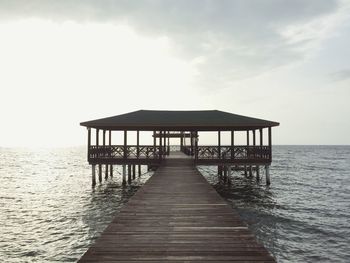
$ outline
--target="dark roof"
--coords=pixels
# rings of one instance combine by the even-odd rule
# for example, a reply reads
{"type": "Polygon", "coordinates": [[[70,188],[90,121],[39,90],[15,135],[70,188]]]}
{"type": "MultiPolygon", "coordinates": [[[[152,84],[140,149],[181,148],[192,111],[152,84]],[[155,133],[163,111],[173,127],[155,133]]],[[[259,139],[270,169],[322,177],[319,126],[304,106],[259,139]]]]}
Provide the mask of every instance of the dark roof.
{"type": "Polygon", "coordinates": [[[230,113],[216,110],[188,111],[166,111],[144,110],[140,110],[124,114],[95,120],[80,123],[80,125],[88,127],[110,130],[182,130],[205,130],[209,131],[224,130],[242,130],[262,128],[277,126],[280,124],[279,123],[230,113]]]}

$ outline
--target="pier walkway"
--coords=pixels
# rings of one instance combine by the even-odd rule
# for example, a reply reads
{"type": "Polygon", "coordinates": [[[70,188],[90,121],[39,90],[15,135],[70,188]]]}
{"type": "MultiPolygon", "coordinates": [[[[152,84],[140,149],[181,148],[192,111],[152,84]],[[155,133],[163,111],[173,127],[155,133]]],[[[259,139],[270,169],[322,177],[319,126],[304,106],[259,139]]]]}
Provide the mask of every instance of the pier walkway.
{"type": "Polygon", "coordinates": [[[140,188],[137,192],[122,209],[101,235],[82,257],[78,262],[204,262],[208,261],[217,262],[275,262],[266,249],[259,244],[235,211],[227,204],[196,169],[191,158],[183,158],[182,153],[177,153],[172,156],[175,157],[166,159],[145,185],[140,188]]]}

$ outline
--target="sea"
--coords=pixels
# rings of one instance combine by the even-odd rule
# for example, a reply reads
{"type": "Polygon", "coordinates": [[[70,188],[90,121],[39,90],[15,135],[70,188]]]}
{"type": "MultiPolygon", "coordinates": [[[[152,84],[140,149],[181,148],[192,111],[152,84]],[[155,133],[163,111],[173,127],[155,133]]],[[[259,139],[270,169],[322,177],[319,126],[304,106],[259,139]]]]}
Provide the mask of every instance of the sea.
{"type": "MultiPolygon", "coordinates": [[[[23,148],[0,148],[0,262],[76,262],[110,222],[120,209],[137,190],[151,177],[153,173],[144,169],[141,176],[123,188],[121,181],[121,169],[114,167],[114,176],[97,184],[95,188],[91,188],[91,167],[87,164],[85,147],[72,147],[70,148],[39,149],[23,148]]],[[[350,262],[350,146],[273,146],[273,161],[270,169],[271,185],[266,187],[263,170],[261,171],[262,179],[258,183],[255,177],[247,177],[239,171],[234,172],[229,185],[218,180],[216,167],[199,165],[198,169],[219,194],[237,211],[258,239],[279,262],[350,262]]]]}

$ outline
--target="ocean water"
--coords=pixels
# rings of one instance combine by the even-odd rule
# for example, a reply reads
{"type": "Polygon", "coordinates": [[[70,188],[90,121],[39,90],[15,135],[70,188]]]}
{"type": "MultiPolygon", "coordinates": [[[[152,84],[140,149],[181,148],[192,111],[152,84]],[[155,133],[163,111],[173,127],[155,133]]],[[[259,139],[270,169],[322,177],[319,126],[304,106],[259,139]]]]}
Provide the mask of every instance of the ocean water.
{"type": "MultiPolygon", "coordinates": [[[[58,149],[22,149],[0,148],[0,262],[73,262],[77,260],[108,224],[123,205],[152,174],[144,171],[142,176],[126,187],[121,187],[120,170],[114,168],[114,177],[91,189],[91,169],[87,163],[85,147],[58,149]]],[[[264,179],[257,183],[255,178],[247,178],[238,171],[233,174],[231,185],[223,184],[217,179],[215,167],[202,166],[198,168],[218,192],[237,210],[261,243],[263,243],[279,262],[350,262],[350,146],[275,146],[273,150],[273,164],[270,169],[271,186],[266,188],[264,179]]]]}

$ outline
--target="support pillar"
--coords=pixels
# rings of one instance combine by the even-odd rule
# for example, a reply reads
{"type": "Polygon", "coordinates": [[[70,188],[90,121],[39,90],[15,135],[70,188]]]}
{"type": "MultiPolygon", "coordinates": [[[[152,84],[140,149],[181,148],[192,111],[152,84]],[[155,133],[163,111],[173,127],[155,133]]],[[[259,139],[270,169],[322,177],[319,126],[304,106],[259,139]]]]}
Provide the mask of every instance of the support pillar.
{"type": "Polygon", "coordinates": [[[102,180],[102,164],[99,164],[98,166],[99,172],[98,178],[99,176],[99,181],[101,184],[102,180]]]}
{"type": "Polygon", "coordinates": [[[136,170],[135,172],[136,168],[136,166],[134,163],[132,166],[132,179],[135,180],[136,176],[136,170]]]}
{"type": "Polygon", "coordinates": [[[128,165],[128,183],[131,183],[131,165],[128,165]]]}
{"type": "Polygon", "coordinates": [[[141,174],[141,165],[139,163],[138,168],[138,175],[140,178],[141,174]]]}
{"type": "Polygon", "coordinates": [[[221,159],[221,131],[218,131],[218,159],[221,159]]]}
{"type": "Polygon", "coordinates": [[[108,178],[109,171],[108,170],[109,166],[107,163],[105,166],[105,180],[109,179],[108,178]]]}
{"type": "Polygon", "coordinates": [[[193,153],[193,134],[191,130],[190,135],[190,154],[192,157],[193,153]]]}
{"type": "Polygon", "coordinates": [[[126,165],[124,165],[126,164],[122,165],[122,184],[125,185],[126,183],[126,165]]]}
{"type": "Polygon", "coordinates": [[[231,184],[232,172],[233,174],[232,170],[232,166],[228,166],[229,171],[228,172],[228,184],[231,184]]]}
{"type": "Polygon", "coordinates": [[[252,177],[253,173],[253,168],[251,164],[249,167],[249,177],[252,177]]]}
{"type": "Polygon", "coordinates": [[[227,181],[227,174],[228,170],[227,172],[227,167],[225,164],[223,167],[223,182],[226,183],[227,181]]]}
{"type": "Polygon", "coordinates": [[[92,167],[92,186],[94,187],[96,184],[96,179],[95,166],[97,165],[93,164],[92,167]]]}
{"type": "Polygon", "coordinates": [[[270,175],[269,170],[270,166],[268,165],[266,165],[265,168],[266,181],[266,185],[270,185],[270,175]]]}
{"type": "Polygon", "coordinates": [[[113,175],[113,166],[111,163],[110,168],[110,176],[112,179],[113,175]]]}
{"type": "Polygon", "coordinates": [[[88,162],[90,159],[90,155],[91,141],[91,128],[88,128],[88,143],[87,156],[88,162]]]}
{"type": "Polygon", "coordinates": [[[256,167],[256,179],[258,183],[260,180],[260,167],[258,164],[256,167]]]}

